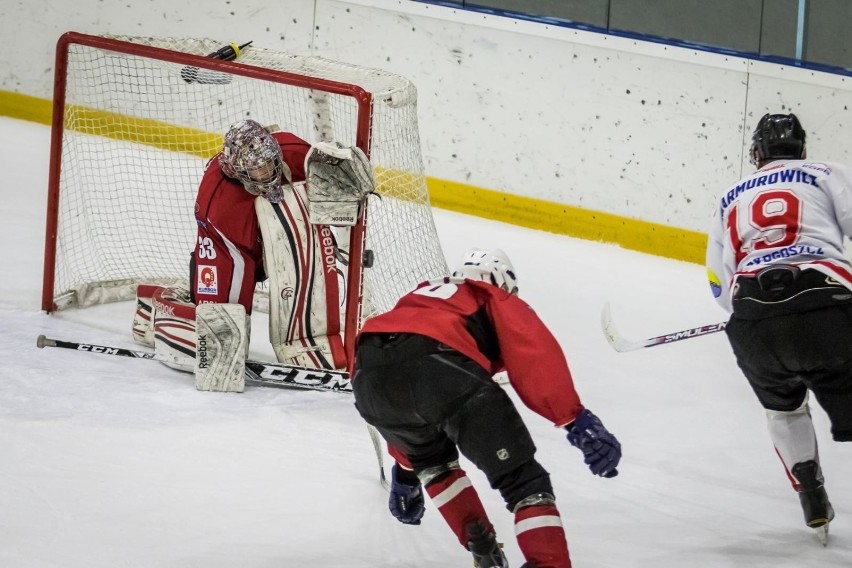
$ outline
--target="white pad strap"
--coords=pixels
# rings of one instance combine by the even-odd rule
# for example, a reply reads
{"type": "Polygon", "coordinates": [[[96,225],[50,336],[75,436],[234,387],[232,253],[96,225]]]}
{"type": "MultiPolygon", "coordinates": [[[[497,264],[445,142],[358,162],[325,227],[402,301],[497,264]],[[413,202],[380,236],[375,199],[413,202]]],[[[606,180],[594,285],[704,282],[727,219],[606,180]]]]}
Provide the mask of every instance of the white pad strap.
{"type": "Polygon", "coordinates": [[[224,392],[243,392],[245,384],[244,376],[245,370],[245,361],[248,344],[246,329],[246,310],[241,304],[219,304],[211,303],[198,305],[196,311],[197,345],[195,363],[195,382],[197,390],[224,392]]]}

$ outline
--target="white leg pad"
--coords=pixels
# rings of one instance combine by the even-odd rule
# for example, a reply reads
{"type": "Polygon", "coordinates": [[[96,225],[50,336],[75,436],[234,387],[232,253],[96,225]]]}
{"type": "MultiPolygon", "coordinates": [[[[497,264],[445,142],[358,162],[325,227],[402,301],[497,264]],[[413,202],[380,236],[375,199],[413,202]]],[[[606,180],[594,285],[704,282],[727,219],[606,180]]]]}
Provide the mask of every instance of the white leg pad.
{"type": "Polygon", "coordinates": [[[197,345],[195,363],[195,375],[196,389],[204,391],[231,392],[243,392],[245,384],[245,361],[248,344],[245,307],[239,304],[200,304],[196,308],[197,345]]]}
{"type": "Polygon", "coordinates": [[[269,280],[269,332],[270,340],[279,362],[314,368],[344,368],[346,364],[341,328],[341,301],[333,235],[330,228],[323,226],[315,227],[308,223],[303,184],[296,184],[291,191],[286,191],[281,203],[273,205],[263,198],[256,198],[255,205],[258,221],[263,236],[264,264],[269,280]]]}
{"type": "Polygon", "coordinates": [[[818,456],[816,435],[810,413],[807,398],[797,410],[787,412],[766,410],[767,420],[770,437],[781,460],[789,472],[795,464],[813,459],[819,463],[818,456]]]}
{"type": "Polygon", "coordinates": [[[155,353],[165,365],[177,370],[190,373],[194,371],[195,345],[196,340],[195,319],[195,306],[190,300],[189,291],[180,287],[168,286],[170,287],[154,287],[151,300],[153,309],[153,341],[155,353]]]}

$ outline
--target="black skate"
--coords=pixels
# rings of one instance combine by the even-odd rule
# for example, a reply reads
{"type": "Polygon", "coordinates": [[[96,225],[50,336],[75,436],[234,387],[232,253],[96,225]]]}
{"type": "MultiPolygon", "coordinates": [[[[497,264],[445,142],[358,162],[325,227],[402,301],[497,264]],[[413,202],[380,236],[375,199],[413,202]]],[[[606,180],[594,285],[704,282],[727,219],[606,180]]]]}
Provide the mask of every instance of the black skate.
{"type": "Polygon", "coordinates": [[[484,524],[480,520],[470,524],[466,527],[466,531],[468,538],[468,548],[472,554],[474,559],[474,568],[508,568],[508,562],[497,541],[494,533],[487,530],[484,524]]]}
{"type": "Polygon", "coordinates": [[[817,477],[818,466],[814,459],[794,465],[792,473],[799,483],[799,497],[803,512],[805,521],[808,527],[815,529],[819,540],[824,546],[827,544],[829,523],[835,516],[822,482],[817,477]]]}

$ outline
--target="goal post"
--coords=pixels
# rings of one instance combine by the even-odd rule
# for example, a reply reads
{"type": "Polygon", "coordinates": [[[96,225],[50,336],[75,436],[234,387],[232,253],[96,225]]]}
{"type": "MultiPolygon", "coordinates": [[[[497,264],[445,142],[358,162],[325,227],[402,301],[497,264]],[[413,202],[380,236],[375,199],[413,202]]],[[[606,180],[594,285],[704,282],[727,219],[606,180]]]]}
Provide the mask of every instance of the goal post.
{"type": "Polygon", "coordinates": [[[221,149],[222,137],[231,125],[246,117],[277,126],[312,143],[331,139],[361,148],[370,159],[377,182],[377,195],[369,198],[349,236],[349,264],[346,282],[345,324],[347,351],[351,354],[351,341],[365,316],[390,309],[399,297],[421,281],[448,273],[434,224],[426,184],[417,123],[416,89],[410,81],[392,73],[317,57],[300,56],[247,45],[232,62],[207,56],[230,43],[212,39],[97,36],[68,32],[57,43],[43,281],[42,309],[47,312],[133,298],[139,283],[188,285],[189,261],[196,240],[195,197],[206,163],[221,149]]]}

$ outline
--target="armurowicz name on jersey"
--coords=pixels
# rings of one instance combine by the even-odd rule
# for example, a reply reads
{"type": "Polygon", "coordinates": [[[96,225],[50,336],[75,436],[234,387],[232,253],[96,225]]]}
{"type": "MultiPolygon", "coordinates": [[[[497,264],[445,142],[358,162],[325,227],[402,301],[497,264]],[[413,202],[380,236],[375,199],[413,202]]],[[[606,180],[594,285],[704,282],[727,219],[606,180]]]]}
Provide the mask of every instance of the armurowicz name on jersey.
{"type": "Polygon", "coordinates": [[[781,183],[803,183],[818,187],[815,176],[796,169],[787,169],[749,179],[739,184],[728,192],[721,200],[721,209],[723,211],[742,193],[753,188],[781,183]]]}

